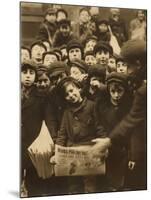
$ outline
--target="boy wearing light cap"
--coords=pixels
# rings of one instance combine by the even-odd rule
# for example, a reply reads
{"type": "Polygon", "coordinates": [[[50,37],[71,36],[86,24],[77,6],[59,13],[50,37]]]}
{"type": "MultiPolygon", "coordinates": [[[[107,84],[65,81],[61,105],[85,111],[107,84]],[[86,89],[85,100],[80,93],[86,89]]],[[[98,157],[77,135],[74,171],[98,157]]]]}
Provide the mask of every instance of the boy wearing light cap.
{"type": "Polygon", "coordinates": [[[50,52],[45,52],[43,55],[43,63],[48,69],[50,65],[50,64],[54,62],[59,61],[59,58],[57,54],[53,51],[48,51],[50,52]]]}

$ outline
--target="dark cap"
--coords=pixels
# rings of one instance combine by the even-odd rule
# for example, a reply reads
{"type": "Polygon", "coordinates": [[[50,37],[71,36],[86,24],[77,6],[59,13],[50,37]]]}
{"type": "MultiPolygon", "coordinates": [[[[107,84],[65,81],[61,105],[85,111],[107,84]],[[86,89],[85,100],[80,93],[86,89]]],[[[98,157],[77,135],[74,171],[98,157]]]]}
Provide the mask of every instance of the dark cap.
{"type": "Polygon", "coordinates": [[[71,62],[71,67],[74,66],[78,67],[80,69],[86,73],[88,72],[88,69],[89,67],[83,60],[75,59],[75,61],[71,62]]]}
{"type": "Polygon", "coordinates": [[[84,58],[87,56],[91,55],[94,56],[94,52],[92,51],[86,51],[84,55],[84,58]]]}
{"type": "Polygon", "coordinates": [[[28,60],[22,63],[21,66],[21,71],[23,71],[27,69],[33,69],[35,72],[37,68],[37,65],[34,61],[30,59],[31,60],[28,60]]]}
{"type": "Polygon", "coordinates": [[[91,40],[93,40],[97,41],[98,39],[96,36],[92,35],[93,36],[88,36],[86,39],[85,44],[91,40]]]}
{"type": "Polygon", "coordinates": [[[127,85],[128,83],[128,76],[126,74],[115,72],[111,72],[111,73],[107,75],[106,79],[107,85],[112,82],[116,82],[121,84],[125,87],[129,86],[127,85]]]}
{"type": "Polygon", "coordinates": [[[107,19],[100,19],[100,21],[99,19],[97,23],[98,25],[98,26],[102,24],[110,25],[109,24],[109,23],[107,19]]]}
{"type": "Polygon", "coordinates": [[[69,41],[67,45],[67,51],[68,53],[70,49],[77,48],[81,49],[82,54],[83,52],[83,46],[79,40],[75,39],[74,39],[70,41],[69,41]]]}
{"type": "Polygon", "coordinates": [[[100,41],[95,45],[94,49],[94,53],[95,55],[98,51],[102,50],[106,50],[111,54],[113,54],[113,49],[109,43],[104,41],[100,41]]]}
{"type": "Polygon", "coordinates": [[[106,71],[105,67],[99,64],[95,64],[95,65],[92,66],[94,67],[90,67],[88,71],[89,77],[94,77],[92,76],[99,77],[103,80],[104,83],[106,75],[106,71]]]}
{"type": "Polygon", "coordinates": [[[35,41],[31,44],[30,48],[32,51],[33,46],[38,45],[44,48],[46,52],[47,50],[47,48],[46,47],[41,40],[37,40],[35,41]]]}
{"type": "Polygon", "coordinates": [[[57,61],[55,62],[50,64],[48,72],[49,77],[57,76],[58,75],[62,73],[66,73],[67,69],[67,67],[66,63],[65,63],[61,61],[57,61]]]}

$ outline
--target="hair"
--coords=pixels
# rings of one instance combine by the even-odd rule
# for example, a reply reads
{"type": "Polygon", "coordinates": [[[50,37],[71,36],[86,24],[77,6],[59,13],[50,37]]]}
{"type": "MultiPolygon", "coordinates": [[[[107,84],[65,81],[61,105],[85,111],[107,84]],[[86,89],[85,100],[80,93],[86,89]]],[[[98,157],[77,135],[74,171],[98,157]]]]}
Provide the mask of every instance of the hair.
{"type": "Polygon", "coordinates": [[[27,50],[29,54],[29,55],[31,59],[31,51],[28,47],[24,46],[23,47],[22,45],[21,50],[24,49],[22,50],[27,50]]]}

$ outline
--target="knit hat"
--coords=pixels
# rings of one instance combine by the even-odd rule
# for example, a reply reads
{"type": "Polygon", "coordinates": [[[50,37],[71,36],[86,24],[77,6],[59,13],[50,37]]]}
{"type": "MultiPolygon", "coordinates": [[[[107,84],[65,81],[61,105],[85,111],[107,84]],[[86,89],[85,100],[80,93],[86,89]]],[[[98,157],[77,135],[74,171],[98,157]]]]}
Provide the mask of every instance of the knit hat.
{"type": "Polygon", "coordinates": [[[113,73],[108,74],[106,78],[107,85],[112,82],[116,82],[121,84],[126,88],[127,88],[128,76],[126,74],[115,72],[111,72],[113,73]]]}
{"type": "Polygon", "coordinates": [[[58,27],[62,26],[63,25],[71,26],[71,21],[68,19],[63,19],[58,22],[58,27]]]}
{"type": "Polygon", "coordinates": [[[103,82],[105,82],[106,72],[106,71],[105,67],[99,64],[95,64],[95,65],[92,66],[94,67],[90,67],[88,71],[89,76],[90,78],[94,76],[96,77],[100,77],[101,78],[103,82]]]}
{"type": "Polygon", "coordinates": [[[116,57],[116,63],[120,61],[124,62],[125,60],[123,56],[119,55],[117,56],[116,57]]]}
{"type": "Polygon", "coordinates": [[[94,50],[94,54],[95,54],[99,51],[103,49],[104,51],[104,49],[108,51],[109,51],[110,54],[113,54],[113,49],[108,42],[102,41],[100,41],[95,45],[94,50]]]}
{"type": "Polygon", "coordinates": [[[56,61],[56,62],[50,64],[50,67],[48,71],[48,74],[50,78],[58,75],[62,73],[66,73],[67,67],[67,66],[64,62],[60,61],[56,61]]]}
{"type": "Polygon", "coordinates": [[[75,66],[87,73],[88,72],[88,68],[89,66],[82,60],[76,59],[75,61],[71,62],[71,66],[70,64],[71,68],[73,66],[75,66]]]}
{"type": "Polygon", "coordinates": [[[136,39],[138,40],[129,40],[126,42],[124,44],[121,49],[121,54],[127,62],[136,61],[134,60],[139,60],[141,62],[142,66],[146,65],[147,59],[147,54],[146,49],[147,51],[146,45],[146,41],[140,40],[136,39]]]}
{"type": "Polygon", "coordinates": [[[83,46],[79,40],[75,39],[74,39],[70,41],[69,41],[67,45],[67,51],[69,54],[69,50],[75,48],[79,48],[83,54],[83,46]]]}
{"type": "Polygon", "coordinates": [[[21,71],[23,71],[27,69],[31,69],[35,71],[36,71],[37,67],[37,65],[34,61],[30,59],[31,60],[28,60],[22,63],[21,66],[21,71]]]}

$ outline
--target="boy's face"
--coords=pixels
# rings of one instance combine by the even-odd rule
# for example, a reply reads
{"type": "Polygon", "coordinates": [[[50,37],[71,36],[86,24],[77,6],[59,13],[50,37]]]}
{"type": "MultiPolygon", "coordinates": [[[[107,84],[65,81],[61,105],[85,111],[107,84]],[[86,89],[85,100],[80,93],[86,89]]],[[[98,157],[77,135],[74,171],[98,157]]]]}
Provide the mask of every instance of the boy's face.
{"type": "Polygon", "coordinates": [[[111,72],[114,71],[116,71],[116,62],[115,58],[109,58],[108,62],[108,66],[111,72]]]}
{"type": "Polygon", "coordinates": [[[47,75],[45,73],[43,74],[42,75],[38,77],[38,79],[36,83],[37,88],[39,92],[44,92],[48,91],[50,85],[50,81],[47,75]]]}
{"type": "Polygon", "coordinates": [[[54,13],[48,13],[45,18],[48,22],[54,23],[56,20],[56,14],[54,13]]]}
{"type": "Polygon", "coordinates": [[[90,78],[90,85],[91,87],[94,91],[100,88],[102,84],[98,77],[93,76],[93,77],[90,78]]]}
{"type": "Polygon", "coordinates": [[[104,33],[108,31],[108,28],[106,24],[103,23],[99,25],[99,31],[102,33],[104,33]]]}
{"type": "Polygon", "coordinates": [[[58,12],[57,17],[57,22],[61,21],[62,19],[66,19],[66,16],[64,12],[58,12]]]}
{"type": "Polygon", "coordinates": [[[64,48],[62,50],[61,48],[62,56],[62,57],[67,56],[67,50],[68,49],[64,48]]]}
{"type": "Polygon", "coordinates": [[[98,64],[107,65],[108,63],[109,58],[110,56],[109,51],[105,50],[101,49],[103,50],[98,51],[96,54],[96,59],[98,64]]]}
{"type": "Polygon", "coordinates": [[[70,70],[70,76],[77,80],[79,80],[79,79],[83,73],[80,71],[78,67],[74,66],[72,66],[70,70]]]}
{"type": "Polygon", "coordinates": [[[63,37],[65,37],[69,36],[70,32],[70,26],[68,25],[61,25],[60,27],[60,31],[63,37]]]}
{"type": "Polygon", "coordinates": [[[113,82],[109,84],[109,91],[111,99],[111,101],[114,105],[118,105],[120,103],[125,92],[125,89],[124,88],[121,84],[113,82]]]}
{"type": "Polygon", "coordinates": [[[30,59],[30,55],[28,50],[26,49],[21,49],[21,63],[22,63],[29,60],[30,59]]]}
{"type": "Polygon", "coordinates": [[[76,86],[73,84],[71,83],[67,85],[65,89],[65,100],[68,102],[73,104],[81,102],[82,98],[81,99],[80,89],[76,86]]]}
{"type": "Polygon", "coordinates": [[[80,22],[85,23],[87,23],[89,21],[90,17],[89,13],[87,11],[83,10],[80,14],[79,18],[80,20],[80,22]]]}
{"type": "Polygon", "coordinates": [[[120,62],[117,62],[117,72],[127,74],[128,67],[126,62],[122,61],[118,61],[120,62]]]}
{"type": "Polygon", "coordinates": [[[96,41],[95,40],[91,40],[87,42],[85,47],[85,51],[93,51],[94,49],[95,44],[96,46],[96,41]]]}
{"type": "Polygon", "coordinates": [[[21,72],[21,82],[25,87],[29,87],[32,86],[35,80],[36,74],[34,70],[29,68],[30,69],[26,69],[21,72]]]}
{"type": "Polygon", "coordinates": [[[77,48],[73,48],[69,50],[69,59],[70,61],[74,61],[76,59],[80,59],[81,61],[82,57],[82,54],[81,49],[77,48]]]}
{"type": "Polygon", "coordinates": [[[141,20],[139,21],[144,20],[145,16],[144,12],[141,10],[139,10],[138,13],[138,19],[141,20]]]}
{"type": "Polygon", "coordinates": [[[51,63],[53,63],[58,60],[56,56],[52,54],[46,54],[46,56],[44,58],[44,65],[48,67],[51,63]]]}
{"type": "Polygon", "coordinates": [[[91,66],[95,64],[96,64],[96,58],[92,55],[87,55],[85,58],[86,65],[87,64],[91,66]]]}
{"type": "Polygon", "coordinates": [[[31,51],[31,55],[32,59],[39,61],[42,59],[42,56],[45,51],[45,50],[42,46],[38,45],[34,45],[31,51]]]}

